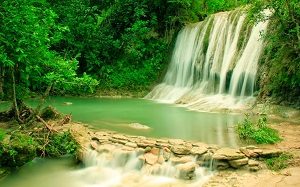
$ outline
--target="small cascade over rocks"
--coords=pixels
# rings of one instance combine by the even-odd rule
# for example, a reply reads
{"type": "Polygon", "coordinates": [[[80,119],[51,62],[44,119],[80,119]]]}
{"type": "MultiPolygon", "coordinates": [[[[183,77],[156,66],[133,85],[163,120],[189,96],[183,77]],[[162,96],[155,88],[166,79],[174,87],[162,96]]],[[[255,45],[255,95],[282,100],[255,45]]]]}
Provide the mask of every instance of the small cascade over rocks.
{"type": "Polygon", "coordinates": [[[215,145],[210,145],[199,142],[195,142],[178,139],[157,139],[121,134],[109,131],[94,132],[79,124],[72,124],[71,131],[73,136],[81,146],[79,157],[84,162],[84,167],[71,173],[72,177],[77,179],[76,184],[89,187],[96,186],[106,187],[119,186],[176,186],[180,187],[189,186],[201,186],[207,182],[216,170],[220,170],[230,168],[243,168],[252,171],[260,170],[261,164],[258,160],[262,157],[269,157],[281,155],[282,151],[278,150],[274,150],[262,149],[254,146],[250,146],[238,148],[221,148],[215,145]]]}
{"type": "Polygon", "coordinates": [[[170,103],[175,103],[182,104],[192,109],[203,110],[208,110],[217,108],[222,109],[228,109],[243,108],[247,102],[254,101],[255,83],[259,58],[263,48],[263,40],[261,36],[267,29],[268,22],[260,22],[252,27],[246,20],[246,15],[240,10],[235,10],[237,11],[217,13],[203,21],[195,24],[188,25],[179,32],[169,67],[164,79],[162,83],[156,86],[145,98],[170,103]]]}

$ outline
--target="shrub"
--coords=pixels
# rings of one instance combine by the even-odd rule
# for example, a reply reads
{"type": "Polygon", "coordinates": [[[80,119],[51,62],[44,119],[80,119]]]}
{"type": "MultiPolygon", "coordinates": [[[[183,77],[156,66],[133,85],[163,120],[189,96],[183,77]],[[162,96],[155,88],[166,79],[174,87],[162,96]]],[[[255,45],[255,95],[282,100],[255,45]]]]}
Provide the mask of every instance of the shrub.
{"type": "Polygon", "coordinates": [[[249,118],[249,115],[246,115],[246,117],[243,122],[237,124],[237,132],[240,138],[247,141],[254,141],[258,144],[273,144],[277,142],[281,141],[278,131],[267,126],[267,118],[264,116],[260,118],[259,119],[257,123],[253,123],[249,118]]]}
{"type": "Polygon", "coordinates": [[[283,169],[287,167],[290,161],[293,157],[291,154],[284,153],[282,154],[278,157],[270,158],[266,159],[265,162],[267,165],[267,166],[269,169],[277,171],[283,169]]]}

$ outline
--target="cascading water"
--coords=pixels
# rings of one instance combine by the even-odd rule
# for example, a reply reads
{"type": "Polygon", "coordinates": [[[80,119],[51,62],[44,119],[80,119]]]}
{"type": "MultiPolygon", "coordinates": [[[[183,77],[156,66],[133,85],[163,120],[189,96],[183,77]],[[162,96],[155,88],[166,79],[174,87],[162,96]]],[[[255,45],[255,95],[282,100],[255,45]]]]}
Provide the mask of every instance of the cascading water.
{"type": "Polygon", "coordinates": [[[261,22],[255,25],[251,29],[251,25],[246,22],[246,15],[240,10],[229,12],[224,12],[216,14],[202,22],[186,26],[179,32],[169,67],[163,82],[155,87],[145,98],[150,99],[158,100],[163,102],[183,104],[192,109],[204,110],[228,108],[231,109],[244,107],[249,102],[255,100],[253,96],[256,75],[259,58],[263,48],[263,41],[261,38],[261,33],[266,31],[268,22],[261,22]]]}

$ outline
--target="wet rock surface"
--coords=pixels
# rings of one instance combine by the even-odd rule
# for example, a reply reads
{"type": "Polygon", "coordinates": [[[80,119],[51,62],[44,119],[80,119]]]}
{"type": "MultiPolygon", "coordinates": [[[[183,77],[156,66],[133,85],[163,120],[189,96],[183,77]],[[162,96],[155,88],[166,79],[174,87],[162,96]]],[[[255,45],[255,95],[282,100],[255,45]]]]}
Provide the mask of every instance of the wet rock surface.
{"type": "Polygon", "coordinates": [[[139,136],[126,135],[108,131],[99,132],[95,132],[79,124],[73,124],[71,127],[72,134],[81,146],[81,153],[79,153],[79,158],[81,158],[85,151],[91,149],[96,151],[99,153],[109,153],[118,150],[120,155],[126,159],[133,153],[137,156],[141,163],[141,168],[150,169],[151,173],[161,171],[164,164],[169,163],[173,165],[178,171],[177,177],[181,179],[194,179],[196,167],[206,167],[211,169],[222,170],[230,168],[235,169],[244,168],[248,168],[248,171],[257,171],[261,168],[259,158],[277,156],[283,153],[279,150],[267,149],[261,149],[254,146],[250,146],[238,148],[221,148],[215,145],[209,145],[199,142],[192,142],[179,139],[156,139],[139,136]]]}

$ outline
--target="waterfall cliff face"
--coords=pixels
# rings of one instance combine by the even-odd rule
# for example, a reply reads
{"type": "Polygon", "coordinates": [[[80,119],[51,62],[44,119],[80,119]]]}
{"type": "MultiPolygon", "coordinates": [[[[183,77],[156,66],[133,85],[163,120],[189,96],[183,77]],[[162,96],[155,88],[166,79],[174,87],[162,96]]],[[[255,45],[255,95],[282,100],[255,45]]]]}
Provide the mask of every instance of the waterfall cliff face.
{"type": "Polygon", "coordinates": [[[170,103],[179,103],[184,104],[192,109],[207,110],[214,108],[240,108],[253,98],[258,63],[260,55],[263,49],[263,41],[260,35],[267,30],[268,22],[260,22],[252,27],[246,20],[246,15],[240,11],[234,11],[230,12],[224,12],[216,14],[201,22],[187,26],[180,31],[178,35],[170,64],[163,82],[155,87],[145,98],[152,99],[170,103]]]}

